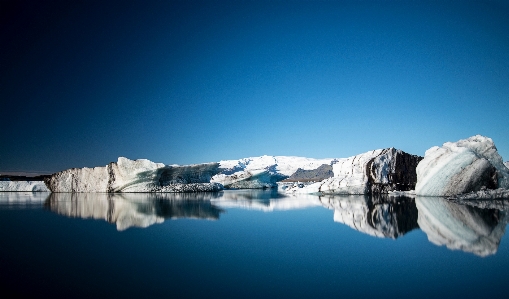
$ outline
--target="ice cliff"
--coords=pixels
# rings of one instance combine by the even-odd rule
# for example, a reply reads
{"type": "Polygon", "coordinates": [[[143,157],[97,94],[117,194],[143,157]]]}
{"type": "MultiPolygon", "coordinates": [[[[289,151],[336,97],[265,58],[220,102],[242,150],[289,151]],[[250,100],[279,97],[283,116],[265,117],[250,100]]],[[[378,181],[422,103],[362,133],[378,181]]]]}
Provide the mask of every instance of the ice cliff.
{"type": "Polygon", "coordinates": [[[289,188],[284,192],[291,193],[311,193],[334,194],[376,194],[387,193],[390,191],[405,191],[414,189],[417,179],[415,170],[422,157],[411,155],[400,150],[392,148],[370,151],[362,154],[347,158],[339,159],[332,165],[334,176],[317,183],[305,186],[299,186],[297,183],[294,188],[289,188]]]}
{"type": "Polygon", "coordinates": [[[435,146],[426,151],[424,158],[417,167],[417,183],[415,189],[417,195],[426,196],[450,196],[488,189],[495,189],[500,188],[507,189],[509,186],[509,170],[503,162],[502,158],[498,153],[492,139],[479,135],[455,142],[450,142],[444,143],[442,147],[435,146]]]}
{"type": "MultiPolygon", "coordinates": [[[[59,172],[46,179],[45,183],[52,192],[103,192],[107,193],[116,192],[185,192],[218,191],[223,190],[220,184],[211,183],[205,178],[199,177],[195,180],[190,179],[186,180],[186,177],[179,176],[179,171],[174,170],[175,167],[165,165],[161,163],[155,163],[145,159],[131,160],[123,157],[119,157],[117,163],[113,162],[104,167],[86,168],[74,168],[59,172]]],[[[192,171],[193,167],[187,167],[187,176],[194,178],[192,171]]]]}

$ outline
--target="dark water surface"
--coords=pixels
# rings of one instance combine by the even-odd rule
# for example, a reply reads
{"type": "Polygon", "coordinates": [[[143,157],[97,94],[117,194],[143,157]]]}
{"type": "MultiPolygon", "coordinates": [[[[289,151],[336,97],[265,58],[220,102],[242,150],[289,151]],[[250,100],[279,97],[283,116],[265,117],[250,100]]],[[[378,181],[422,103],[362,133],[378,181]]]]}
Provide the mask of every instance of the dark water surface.
{"type": "Polygon", "coordinates": [[[22,296],[85,297],[134,297],[163,296],[171,298],[220,297],[233,298],[384,297],[405,296],[414,298],[445,297],[465,298],[494,296],[506,297],[509,274],[509,239],[504,233],[509,213],[502,208],[483,209],[455,204],[439,198],[374,198],[366,196],[327,197],[309,196],[284,197],[269,191],[226,191],[221,193],[177,194],[78,194],[0,193],[0,287],[3,294],[9,293],[22,296]]]}

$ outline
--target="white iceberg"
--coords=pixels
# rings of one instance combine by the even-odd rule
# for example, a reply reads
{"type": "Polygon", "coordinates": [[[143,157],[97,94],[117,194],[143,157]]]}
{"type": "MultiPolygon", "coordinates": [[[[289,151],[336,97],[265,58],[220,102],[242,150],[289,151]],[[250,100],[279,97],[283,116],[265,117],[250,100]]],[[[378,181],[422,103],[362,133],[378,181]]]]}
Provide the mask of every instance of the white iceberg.
{"type": "Polygon", "coordinates": [[[392,148],[375,150],[351,157],[347,158],[339,159],[333,164],[334,177],[310,185],[302,186],[298,185],[286,189],[286,193],[311,193],[334,194],[374,194],[387,193],[394,190],[401,191],[406,191],[414,189],[417,177],[415,170],[417,165],[422,158],[418,156],[408,154],[400,150],[392,148]]]}
{"type": "Polygon", "coordinates": [[[424,158],[417,167],[417,183],[415,189],[417,195],[424,196],[450,196],[474,191],[478,191],[484,188],[491,189],[503,188],[506,189],[509,187],[509,170],[504,164],[492,140],[487,137],[478,135],[456,142],[450,142],[444,143],[442,147],[433,147],[426,151],[424,158]]]}
{"type": "Polygon", "coordinates": [[[0,181],[0,192],[50,192],[46,185],[43,181],[0,181]]]}

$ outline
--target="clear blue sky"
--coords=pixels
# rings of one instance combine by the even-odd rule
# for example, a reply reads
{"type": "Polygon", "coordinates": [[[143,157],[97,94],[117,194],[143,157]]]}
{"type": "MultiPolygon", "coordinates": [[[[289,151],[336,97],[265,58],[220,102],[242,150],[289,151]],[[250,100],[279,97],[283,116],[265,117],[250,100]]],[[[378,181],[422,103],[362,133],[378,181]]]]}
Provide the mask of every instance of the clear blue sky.
{"type": "Polygon", "coordinates": [[[288,155],[314,157],[347,157],[377,148],[394,147],[422,156],[429,147],[479,134],[493,138],[504,160],[509,160],[509,6],[506,2],[428,1],[240,1],[173,2],[169,1],[98,1],[38,3],[3,0],[0,4],[0,114],[2,125],[0,132],[0,173],[13,170],[54,172],[68,168],[102,166],[122,155],[131,159],[144,158],[168,164],[188,164],[263,155],[288,155]]]}

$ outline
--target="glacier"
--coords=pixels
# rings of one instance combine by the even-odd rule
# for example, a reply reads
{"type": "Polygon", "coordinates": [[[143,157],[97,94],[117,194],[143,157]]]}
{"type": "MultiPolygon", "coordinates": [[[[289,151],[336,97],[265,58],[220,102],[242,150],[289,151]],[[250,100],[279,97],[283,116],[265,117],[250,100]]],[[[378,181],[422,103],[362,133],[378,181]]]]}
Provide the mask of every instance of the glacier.
{"type": "Polygon", "coordinates": [[[488,189],[495,189],[500,188],[507,189],[509,186],[509,170],[503,162],[502,158],[498,153],[496,148],[491,138],[486,137],[478,135],[455,142],[445,142],[442,147],[435,146],[427,150],[423,159],[417,167],[417,183],[415,189],[416,195],[425,196],[451,196],[488,189]]]}
{"type": "Polygon", "coordinates": [[[334,176],[328,179],[312,184],[303,186],[298,184],[285,190],[286,193],[311,193],[347,195],[348,194],[376,194],[387,193],[390,191],[406,191],[414,189],[417,179],[415,170],[422,157],[409,154],[393,148],[375,150],[351,157],[336,160],[332,166],[333,170],[334,176]]]}

